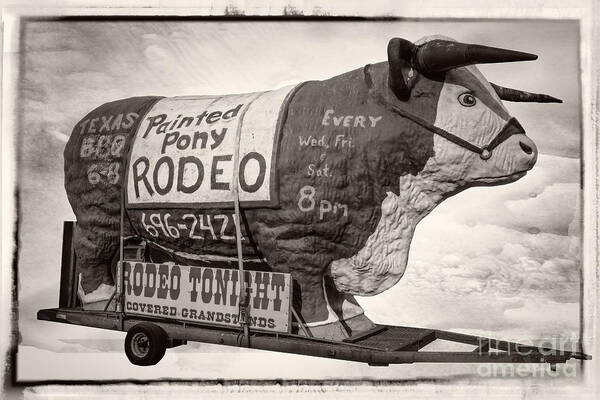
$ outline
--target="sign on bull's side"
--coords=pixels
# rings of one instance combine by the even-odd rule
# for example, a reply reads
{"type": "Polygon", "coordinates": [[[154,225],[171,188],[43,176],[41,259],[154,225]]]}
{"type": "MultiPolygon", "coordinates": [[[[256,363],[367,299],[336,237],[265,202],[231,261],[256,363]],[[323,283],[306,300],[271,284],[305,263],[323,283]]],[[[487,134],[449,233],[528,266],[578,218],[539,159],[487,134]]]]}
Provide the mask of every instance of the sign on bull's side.
{"type": "Polygon", "coordinates": [[[286,97],[293,89],[293,85],[275,91],[223,96],[198,96],[167,98],[159,101],[147,112],[135,134],[128,164],[127,179],[127,205],[131,208],[152,208],[167,205],[173,207],[206,207],[225,206],[233,203],[232,186],[234,179],[235,150],[239,148],[238,188],[240,201],[245,207],[277,205],[276,177],[275,169],[278,134],[286,97]]]}
{"type": "MultiPolygon", "coordinates": [[[[240,287],[239,270],[137,262],[124,262],[122,266],[124,302],[124,312],[128,314],[148,315],[158,317],[208,324],[240,327],[239,315],[240,287]]],[[[291,281],[290,274],[254,271],[245,271],[245,278],[249,299],[249,327],[254,329],[278,332],[290,332],[290,305],[291,281]]]]}

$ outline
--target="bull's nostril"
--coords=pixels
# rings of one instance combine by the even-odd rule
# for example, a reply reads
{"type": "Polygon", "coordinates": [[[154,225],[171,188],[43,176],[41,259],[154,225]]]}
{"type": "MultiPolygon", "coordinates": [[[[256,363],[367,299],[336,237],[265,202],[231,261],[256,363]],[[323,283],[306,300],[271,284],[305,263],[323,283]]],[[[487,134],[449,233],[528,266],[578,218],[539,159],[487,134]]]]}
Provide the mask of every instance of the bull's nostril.
{"type": "Polygon", "coordinates": [[[529,155],[533,153],[533,149],[531,147],[524,143],[520,141],[519,143],[521,148],[525,153],[529,155]]]}

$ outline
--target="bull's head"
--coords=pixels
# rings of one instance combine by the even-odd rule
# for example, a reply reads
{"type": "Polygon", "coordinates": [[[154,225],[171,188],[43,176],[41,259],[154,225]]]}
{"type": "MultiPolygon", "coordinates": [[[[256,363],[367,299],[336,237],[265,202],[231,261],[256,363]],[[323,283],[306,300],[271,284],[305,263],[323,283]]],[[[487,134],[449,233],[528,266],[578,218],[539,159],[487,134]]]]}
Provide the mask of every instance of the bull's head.
{"type": "Polygon", "coordinates": [[[416,97],[423,96],[437,97],[437,105],[434,120],[428,121],[420,117],[417,111],[403,115],[437,134],[434,140],[434,158],[429,162],[448,170],[451,179],[459,179],[462,187],[486,184],[500,184],[510,182],[520,178],[536,163],[538,149],[518,122],[509,115],[501,100],[528,102],[562,102],[548,95],[531,93],[502,87],[487,81],[474,64],[535,60],[538,56],[522,52],[460,43],[448,38],[431,37],[423,39],[415,44],[403,39],[395,38],[388,43],[388,88],[394,98],[387,104],[400,114],[407,108],[401,103],[408,103],[416,97]]]}
{"type": "Polygon", "coordinates": [[[373,295],[388,289],[402,277],[408,258],[408,249],[417,222],[431,211],[442,200],[468,187],[480,185],[497,185],[517,180],[533,167],[537,158],[536,146],[515,118],[510,116],[502,101],[541,102],[562,102],[550,96],[505,88],[488,82],[474,64],[534,60],[537,55],[476,45],[461,44],[449,38],[429,37],[414,43],[396,37],[388,43],[388,63],[369,65],[364,70],[366,83],[372,96],[381,105],[411,123],[399,125],[403,136],[412,135],[410,139],[394,136],[394,140],[411,140],[418,143],[418,148],[408,148],[411,170],[401,170],[398,192],[390,192],[382,204],[382,216],[376,231],[359,253],[349,258],[333,261],[330,271],[338,291],[360,295],[373,295]]]}

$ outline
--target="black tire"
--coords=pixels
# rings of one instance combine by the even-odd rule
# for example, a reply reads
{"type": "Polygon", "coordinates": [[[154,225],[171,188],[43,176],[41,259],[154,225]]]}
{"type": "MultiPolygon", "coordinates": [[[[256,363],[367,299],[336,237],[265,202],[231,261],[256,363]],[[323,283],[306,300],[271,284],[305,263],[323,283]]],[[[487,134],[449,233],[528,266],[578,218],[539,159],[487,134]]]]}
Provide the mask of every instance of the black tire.
{"type": "Polygon", "coordinates": [[[168,338],[163,329],[156,325],[149,323],[139,323],[128,330],[125,340],[125,353],[132,364],[143,366],[155,365],[161,360],[165,353],[168,338]]]}

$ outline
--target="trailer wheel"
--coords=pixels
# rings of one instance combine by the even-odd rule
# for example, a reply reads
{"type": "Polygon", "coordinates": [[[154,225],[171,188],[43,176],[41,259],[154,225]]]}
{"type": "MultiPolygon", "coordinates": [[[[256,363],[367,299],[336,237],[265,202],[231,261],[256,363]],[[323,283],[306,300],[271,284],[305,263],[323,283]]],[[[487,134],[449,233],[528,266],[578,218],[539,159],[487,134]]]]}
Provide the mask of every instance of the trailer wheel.
{"type": "Polygon", "coordinates": [[[163,329],[156,325],[148,323],[141,323],[132,327],[127,333],[125,340],[125,353],[132,364],[143,366],[155,365],[161,360],[165,353],[167,342],[167,336],[163,329]]]}

